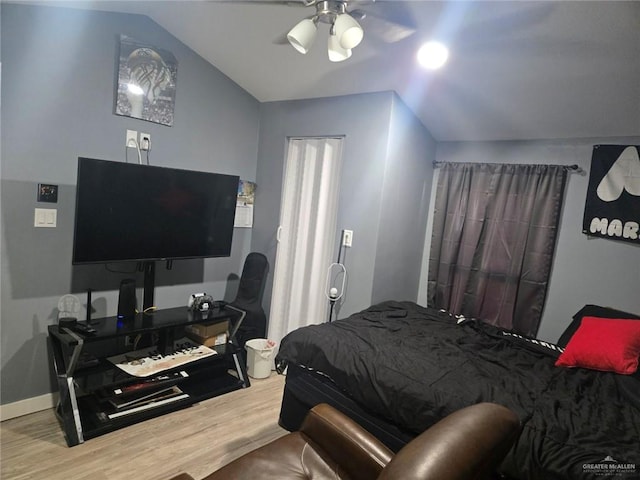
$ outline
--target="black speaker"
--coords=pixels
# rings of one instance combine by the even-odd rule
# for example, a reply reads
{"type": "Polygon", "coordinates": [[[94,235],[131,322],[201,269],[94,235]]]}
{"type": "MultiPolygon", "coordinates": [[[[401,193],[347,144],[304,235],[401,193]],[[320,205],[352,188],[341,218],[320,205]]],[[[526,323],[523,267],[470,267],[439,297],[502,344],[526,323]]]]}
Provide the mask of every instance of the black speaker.
{"type": "Polygon", "coordinates": [[[135,318],[137,301],[136,296],[136,284],[134,279],[125,279],[121,281],[119,293],[117,317],[121,320],[132,320],[135,318]]]}

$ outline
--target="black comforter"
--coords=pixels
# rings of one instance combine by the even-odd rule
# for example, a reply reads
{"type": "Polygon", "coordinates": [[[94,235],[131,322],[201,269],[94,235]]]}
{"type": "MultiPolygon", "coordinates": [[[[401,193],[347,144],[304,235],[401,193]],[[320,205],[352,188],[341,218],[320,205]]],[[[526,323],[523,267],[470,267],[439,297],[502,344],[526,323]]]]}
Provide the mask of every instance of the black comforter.
{"type": "Polygon", "coordinates": [[[504,474],[517,479],[613,478],[630,479],[640,478],[640,382],[639,378],[580,369],[555,368],[554,363],[560,351],[555,345],[525,338],[475,320],[461,321],[447,313],[423,308],[411,302],[385,302],[340,321],[298,329],[283,338],[276,361],[280,371],[289,363],[321,372],[369,411],[417,434],[451,412],[474,403],[489,401],[507,406],[519,415],[523,424],[521,436],[501,467],[504,474]]]}

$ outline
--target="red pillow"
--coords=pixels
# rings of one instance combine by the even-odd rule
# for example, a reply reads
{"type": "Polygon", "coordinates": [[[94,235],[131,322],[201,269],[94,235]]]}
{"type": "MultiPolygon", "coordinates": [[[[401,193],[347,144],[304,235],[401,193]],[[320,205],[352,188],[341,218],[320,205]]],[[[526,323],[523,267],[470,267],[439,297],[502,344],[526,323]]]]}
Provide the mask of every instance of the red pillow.
{"type": "Polygon", "coordinates": [[[580,326],[570,340],[565,349],[556,362],[555,366],[578,367],[623,374],[633,374],[638,368],[640,353],[640,324],[637,320],[621,319],[607,319],[587,316],[582,319],[580,326]]]}

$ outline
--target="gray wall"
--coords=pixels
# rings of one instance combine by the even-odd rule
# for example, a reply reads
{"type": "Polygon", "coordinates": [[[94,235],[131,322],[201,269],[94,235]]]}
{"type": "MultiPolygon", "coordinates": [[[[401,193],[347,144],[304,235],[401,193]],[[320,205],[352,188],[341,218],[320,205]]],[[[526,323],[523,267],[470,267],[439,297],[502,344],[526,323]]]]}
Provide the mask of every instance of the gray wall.
{"type": "MultiPolygon", "coordinates": [[[[151,164],[234,174],[248,180],[255,180],[259,129],[259,102],[145,16],[4,4],[1,11],[2,108],[1,181],[2,244],[1,249],[1,404],[51,392],[49,364],[46,349],[46,328],[56,320],[58,298],[72,292],[85,301],[84,289],[95,288],[96,316],[116,314],[118,282],[129,275],[106,272],[104,266],[71,266],[71,257],[77,156],[125,161],[124,137],[127,128],[152,134],[151,164]],[[126,34],[172,52],[179,61],[174,126],[170,127],[114,115],[114,95],[117,70],[119,34],[126,34]],[[58,228],[33,228],[34,207],[58,208],[58,228]],[[51,183],[60,185],[58,204],[37,204],[36,193],[37,183],[51,183]]],[[[246,254],[250,251],[251,229],[236,229],[231,258],[177,261],[169,272],[159,263],[156,284],[156,305],[166,307],[185,304],[190,293],[203,290],[217,298],[233,296],[246,254]]],[[[129,151],[129,160],[137,161],[134,150],[129,151]]]]}
{"type": "MultiPolygon", "coordinates": [[[[582,233],[582,223],[593,144],[640,144],[640,137],[627,137],[525,142],[474,142],[440,143],[437,150],[437,160],[444,162],[474,162],[544,164],[577,164],[584,170],[583,174],[569,173],[558,239],[542,321],[537,337],[555,343],[574,315],[584,304],[598,304],[640,314],[640,245],[598,238],[590,238],[582,233]]],[[[426,297],[425,286],[423,281],[420,296],[422,302],[426,297]]],[[[421,276],[426,279],[426,268],[421,276]]]]}
{"type": "Polygon", "coordinates": [[[416,301],[419,288],[424,239],[432,182],[436,144],[429,133],[398,96],[394,96],[383,188],[377,247],[376,252],[372,303],[388,300],[407,300],[416,301]]]}
{"type": "MultiPolygon", "coordinates": [[[[399,102],[394,93],[387,92],[332,98],[262,104],[259,155],[257,177],[258,187],[252,248],[266,253],[273,268],[276,249],[275,235],[279,220],[283,173],[287,137],[304,136],[345,135],[343,154],[335,256],[341,229],[354,230],[353,248],[346,249],[342,260],[348,271],[348,283],[344,301],[337,313],[342,317],[367,307],[376,299],[390,293],[417,300],[418,274],[412,271],[399,285],[402,291],[396,291],[395,278],[386,275],[389,263],[399,268],[409,263],[409,259],[396,257],[387,225],[397,217],[410,223],[399,226],[399,234],[395,241],[395,249],[416,253],[419,266],[424,236],[424,228],[416,232],[412,224],[418,211],[425,208],[422,202],[423,183],[433,160],[433,143],[428,132],[399,102]],[[407,211],[400,212],[384,206],[388,199],[407,211]],[[421,175],[408,183],[409,188],[405,188],[404,175],[421,175]],[[414,145],[401,144],[413,140],[414,145]]],[[[268,312],[273,279],[271,275],[265,293],[265,307],[268,312]]]]}

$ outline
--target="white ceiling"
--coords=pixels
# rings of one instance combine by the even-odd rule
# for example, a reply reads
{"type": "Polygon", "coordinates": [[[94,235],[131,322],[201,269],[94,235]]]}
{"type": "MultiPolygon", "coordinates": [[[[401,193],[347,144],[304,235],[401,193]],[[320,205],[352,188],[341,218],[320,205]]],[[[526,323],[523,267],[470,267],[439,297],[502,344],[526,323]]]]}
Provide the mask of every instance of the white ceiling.
{"type": "MultiPolygon", "coordinates": [[[[619,136],[640,136],[640,1],[460,1],[448,2],[387,0],[351,2],[352,7],[370,12],[361,22],[366,35],[349,60],[337,64],[327,61],[325,30],[321,30],[309,54],[303,56],[282,41],[282,36],[300,20],[316,11],[312,8],[237,0],[215,1],[132,1],[81,2],[96,9],[146,14],[262,102],[395,90],[438,141],[577,138],[619,136]],[[415,64],[415,53],[422,42],[435,37],[449,44],[451,55],[448,64],[436,73],[422,70],[415,64]],[[384,43],[376,32],[376,15],[413,22],[417,33],[397,43],[384,43]]],[[[78,6],[78,2],[47,2],[43,3],[78,6]]]]}

